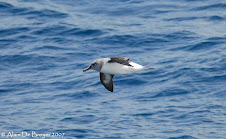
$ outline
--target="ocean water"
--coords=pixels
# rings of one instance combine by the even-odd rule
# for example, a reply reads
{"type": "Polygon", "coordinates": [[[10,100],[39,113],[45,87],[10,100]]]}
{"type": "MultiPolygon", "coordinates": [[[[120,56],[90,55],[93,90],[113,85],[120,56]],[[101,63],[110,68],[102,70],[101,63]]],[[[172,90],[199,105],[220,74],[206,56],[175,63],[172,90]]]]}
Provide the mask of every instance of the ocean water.
{"type": "Polygon", "coordinates": [[[163,0],[80,0],[0,0],[0,138],[54,138],[77,139],[203,139],[222,139],[226,137],[226,0],[183,0],[179,1],[163,0]],[[126,75],[118,75],[114,77],[114,92],[108,92],[99,81],[99,73],[94,71],[82,72],[96,58],[119,56],[129,57],[131,61],[147,66],[156,68],[154,70],[144,71],[126,75]]]}

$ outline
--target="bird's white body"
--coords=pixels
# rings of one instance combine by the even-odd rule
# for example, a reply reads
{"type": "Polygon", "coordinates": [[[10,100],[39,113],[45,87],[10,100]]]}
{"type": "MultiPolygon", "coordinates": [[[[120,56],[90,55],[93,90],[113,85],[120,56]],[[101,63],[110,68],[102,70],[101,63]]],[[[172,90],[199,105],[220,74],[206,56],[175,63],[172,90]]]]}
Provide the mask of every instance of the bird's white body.
{"type": "Polygon", "coordinates": [[[118,63],[110,63],[106,62],[102,67],[100,71],[100,72],[113,75],[122,74],[127,74],[143,70],[145,69],[145,67],[136,63],[132,62],[130,62],[128,63],[132,66],[123,65],[118,63]]]}
{"type": "Polygon", "coordinates": [[[113,79],[114,75],[123,74],[127,74],[139,71],[153,69],[155,68],[151,68],[140,65],[136,63],[132,62],[129,61],[129,58],[123,57],[117,56],[119,57],[115,57],[98,59],[92,62],[92,63],[90,66],[83,70],[83,72],[85,72],[92,69],[97,71],[100,72],[100,80],[104,87],[110,91],[113,92],[113,79]]]}

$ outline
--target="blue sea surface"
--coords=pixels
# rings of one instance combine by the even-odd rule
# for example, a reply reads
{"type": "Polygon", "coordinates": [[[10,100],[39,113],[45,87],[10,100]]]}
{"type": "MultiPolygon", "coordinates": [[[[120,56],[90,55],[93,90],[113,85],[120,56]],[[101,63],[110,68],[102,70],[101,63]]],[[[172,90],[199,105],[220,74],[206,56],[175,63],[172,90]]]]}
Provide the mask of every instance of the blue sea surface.
{"type": "Polygon", "coordinates": [[[77,139],[222,139],[226,138],[226,0],[183,0],[179,1],[165,0],[53,0],[0,0],[0,138],[54,138],[77,139]],[[154,70],[148,70],[125,75],[115,75],[114,80],[114,92],[108,92],[99,81],[99,73],[95,71],[83,73],[82,70],[90,65],[94,59],[119,56],[129,57],[131,61],[138,63],[142,65],[155,68],[154,70]]]}

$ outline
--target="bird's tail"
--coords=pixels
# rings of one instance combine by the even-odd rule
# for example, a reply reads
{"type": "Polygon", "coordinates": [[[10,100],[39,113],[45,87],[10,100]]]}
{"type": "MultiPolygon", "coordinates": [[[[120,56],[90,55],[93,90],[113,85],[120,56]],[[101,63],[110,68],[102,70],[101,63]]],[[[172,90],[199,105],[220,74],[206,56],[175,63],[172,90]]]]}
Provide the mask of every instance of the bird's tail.
{"type": "Polygon", "coordinates": [[[155,69],[153,68],[147,67],[143,67],[143,70],[155,69]]]}
{"type": "Polygon", "coordinates": [[[153,68],[147,67],[143,67],[143,70],[155,69],[153,68]]]}

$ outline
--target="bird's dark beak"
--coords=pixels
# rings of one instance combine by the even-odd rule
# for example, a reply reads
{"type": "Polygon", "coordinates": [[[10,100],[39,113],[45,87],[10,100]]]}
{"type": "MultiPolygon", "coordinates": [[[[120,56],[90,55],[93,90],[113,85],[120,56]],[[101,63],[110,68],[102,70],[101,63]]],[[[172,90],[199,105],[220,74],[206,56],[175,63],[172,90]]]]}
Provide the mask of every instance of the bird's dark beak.
{"type": "Polygon", "coordinates": [[[85,72],[92,69],[92,67],[90,66],[88,67],[87,68],[82,71],[85,72]]]}

